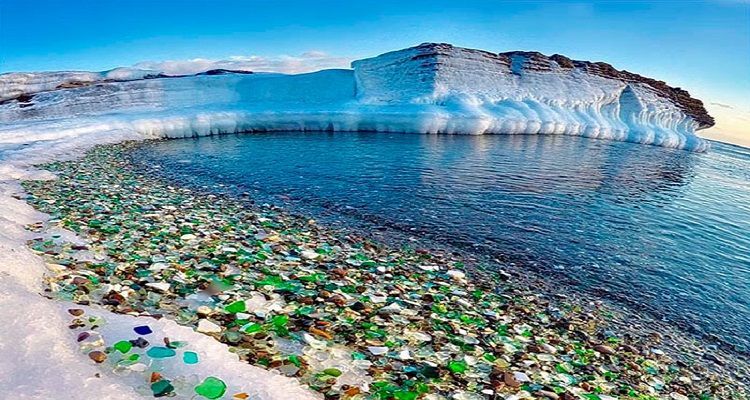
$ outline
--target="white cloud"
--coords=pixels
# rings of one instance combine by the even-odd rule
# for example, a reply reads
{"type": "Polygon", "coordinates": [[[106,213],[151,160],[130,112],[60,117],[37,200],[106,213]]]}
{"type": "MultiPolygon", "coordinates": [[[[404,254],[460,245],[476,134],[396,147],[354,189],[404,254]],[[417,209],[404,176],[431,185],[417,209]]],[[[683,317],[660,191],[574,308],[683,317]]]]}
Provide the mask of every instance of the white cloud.
{"type": "Polygon", "coordinates": [[[711,102],[706,105],[708,112],[716,119],[716,125],[708,129],[699,131],[698,135],[708,138],[740,145],[750,147],[750,110],[745,107],[736,105],[730,105],[725,103],[711,102]]]}
{"type": "Polygon", "coordinates": [[[154,70],[170,75],[180,75],[193,74],[213,69],[224,69],[260,72],[301,73],[333,68],[349,68],[351,58],[332,56],[322,51],[309,51],[297,56],[284,55],[271,57],[250,55],[239,55],[220,60],[198,58],[187,60],[146,61],[135,64],[135,68],[154,70]]]}
{"type": "Polygon", "coordinates": [[[733,109],[734,107],[730,105],[716,102],[712,102],[709,104],[717,106],[724,108],[733,109]]]}

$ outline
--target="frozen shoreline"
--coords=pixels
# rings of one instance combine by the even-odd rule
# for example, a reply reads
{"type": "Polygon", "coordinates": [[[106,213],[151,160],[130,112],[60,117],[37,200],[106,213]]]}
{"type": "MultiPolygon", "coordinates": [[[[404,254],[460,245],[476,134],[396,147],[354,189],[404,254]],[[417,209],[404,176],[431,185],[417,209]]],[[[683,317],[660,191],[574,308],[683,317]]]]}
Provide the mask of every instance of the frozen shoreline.
{"type": "MultiPolygon", "coordinates": [[[[475,134],[570,134],[705,151],[709,144],[693,134],[700,124],[670,101],[640,83],[624,83],[580,70],[567,71],[555,62],[552,73],[523,72],[526,58],[517,58],[511,66],[488,64],[481,54],[457,48],[453,64],[436,76],[430,66],[417,62],[423,54],[414,48],[359,62],[353,70],[330,70],[298,75],[268,74],[201,76],[144,80],[128,71],[86,77],[92,81],[79,86],[75,78],[62,87],[53,79],[36,87],[35,92],[0,104],[0,237],[0,306],[8,310],[23,310],[0,327],[0,375],[15,377],[0,383],[0,393],[29,399],[61,392],[80,394],[81,398],[134,398],[133,388],[112,377],[91,378],[96,372],[85,355],[79,354],[66,331],[66,313],[39,295],[47,266],[24,243],[34,236],[24,228],[47,219],[24,202],[19,180],[54,179],[53,173],[37,169],[38,165],[55,160],[73,160],[95,145],[137,140],[273,130],[356,131],[475,134]],[[467,80],[460,73],[464,65],[483,66],[467,80]],[[19,370],[16,360],[35,360],[41,362],[19,370]],[[429,80],[399,80],[402,76],[420,77],[427,73],[429,80]],[[407,70],[389,70],[403,61],[407,70]],[[100,78],[122,80],[99,82],[100,78]],[[51,373],[47,365],[60,369],[51,373]]],[[[244,372],[263,380],[262,370],[246,365],[244,372]]],[[[292,390],[304,390],[290,383],[292,390]]]]}

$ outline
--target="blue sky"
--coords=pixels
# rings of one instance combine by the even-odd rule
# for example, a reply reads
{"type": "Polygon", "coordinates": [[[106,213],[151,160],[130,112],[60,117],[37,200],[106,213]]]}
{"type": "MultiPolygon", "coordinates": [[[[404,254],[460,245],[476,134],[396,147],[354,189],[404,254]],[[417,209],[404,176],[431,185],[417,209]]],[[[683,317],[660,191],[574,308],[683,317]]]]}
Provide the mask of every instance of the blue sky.
{"type": "Polygon", "coordinates": [[[234,56],[276,57],[313,51],[350,59],[368,56],[429,41],[438,41],[494,51],[537,50],[547,54],[560,53],[578,59],[607,61],[617,67],[660,79],[684,88],[706,100],[750,112],[750,2],[737,0],[604,2],[534,1],[513,2],[460,0],[400,1],[230,1],[154,0],[108,1],[0,0],[0,72],[69,69],[102,70],[149,60],[173,60],[197,58],[224,59],[234,56]]]}

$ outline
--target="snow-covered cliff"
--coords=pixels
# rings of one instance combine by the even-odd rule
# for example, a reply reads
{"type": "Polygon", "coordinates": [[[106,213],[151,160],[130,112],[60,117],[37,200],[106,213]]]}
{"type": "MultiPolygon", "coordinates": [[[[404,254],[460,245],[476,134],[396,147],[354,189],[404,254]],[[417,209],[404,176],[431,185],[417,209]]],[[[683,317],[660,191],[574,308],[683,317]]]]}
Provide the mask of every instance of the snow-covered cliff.
{"type": "Polygon", "coordinates": [[[570,60],[562,56],[525,52],[495,53],[430,43],[353,62],[353,70],[325,70],[308,74],[245,74],[217,71],[186,77],[168,77],[158,71],[120,69],[99,73],[0,74],[0,122],[0,149],[36,137],[29,149],[14,155],[25,159],[36,147],[69,148],[73,145],[130,138],[178,137],[264,130],[323,130],[466,134],[566,134],[634,142],[701,151],[708,148],[707,142],[697,137],[694,131],[714,124],[699,101],[691,98],[688,93],[651,79],[615,69],[606,64],[570,60]]]}

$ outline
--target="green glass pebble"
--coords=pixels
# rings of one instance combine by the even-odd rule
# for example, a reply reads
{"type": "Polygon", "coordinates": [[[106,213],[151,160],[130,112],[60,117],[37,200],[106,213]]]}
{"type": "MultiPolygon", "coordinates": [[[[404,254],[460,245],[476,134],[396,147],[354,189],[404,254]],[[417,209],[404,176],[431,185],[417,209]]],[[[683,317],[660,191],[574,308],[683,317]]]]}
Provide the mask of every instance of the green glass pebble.
{"type": "Polygon", "coordinates": [[[227,331],[229,332],[225,332],[224,337],[226,341],[232,344],[236,344],[240,342],[242,340],[242,336],[239,332],[231,331],[227,331]]]}
{"type": "Polygon", "coordinates": [[[300,366],[301,368],[301,362],[299,358],[295,355],[290,355],[288,358],[289,361],[293,364],[299,368],[300,366]]]}
{"type": "Polygon", "coordinates": [[[240,313],[246,311],[246,305],[244,301],[240,300],[232,303],[226,306],[225,310],[230,313],[240,313]]]}
{"type": "Polygon", "coordinates": [[[393,397],[397,400],[416,400],[418,396],[418,393],[406,390],[401,390],[394,392],[393,397]]]}
{"type": "Polygon", "coordinates": [[[201,384],[195,387],[195,392],[200,395],[206,398],[211,399],[215,399],[219,398],[225,394],[227,386],[222,380],[214,377],[207,377],[201,384]]]}
{"type": "Polygon", "coordinates": [[[146,353],[149,357],[157,359],[163,358],[167,358],[172,357],[176,355],[176,353],[173,349],[166,347],[155,346],[150,348],[146,353]]]}
{"type": "Polygon", "coordinates": [[[342,371],[336,368],[329,368],[322,371],[325,374],[334,377],[339,377],[342,373],[342,371]]]}
{"type": "Polygon", "coordinates": [[[132,349],[133,345],[128,341],[123,341],[125,340],[115,343],[113,347],[118,351],[124,354],[128,352],[132,349]]]}
{"type": "Polygon", "coordinates": [[[263,328],[261,324],[255,323],[251,323],[241,327],[242,331],[249,334],[261,331],[262,329],[263,328]]]}
{"type": "Polygon", "coordinates": [[[168,380],[160,380],[151,384],[151,389],[153,393],[154,397],[161,397],[166,396],[173,392],[175,388],[168,380]]]}
{"type": "Polygon", "coordinates": [[[296,312],[297,314],[302,315],[308,315],[314,312],[315,310],[315,308],[311,306],[303,306],[296,310],[296,312]]]}
{"type": "Polygon", "coordinates": [[[199,361],[198,354],[194,352],[188,351],[187,351],[183,353],[183,361],[187,364],[191,365],[193,364],[197,364],[199,361]]]}
{"type": "Polygon", "coordinates": [[[287,325],[290,318],[286,315],[277,315],[272,318],[272,322],[275,327],[283,327],[287,325]]]}
{"type": "Polygon", "coordinates": [[[448,365],[448,369],[452,372],[459,374],[465,372],[467,368],[467,365],[465,361],[451,361],[448,365]]]}

